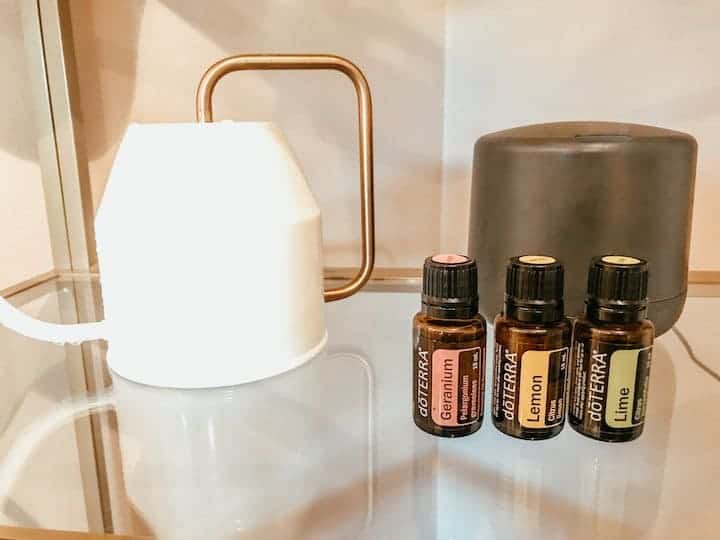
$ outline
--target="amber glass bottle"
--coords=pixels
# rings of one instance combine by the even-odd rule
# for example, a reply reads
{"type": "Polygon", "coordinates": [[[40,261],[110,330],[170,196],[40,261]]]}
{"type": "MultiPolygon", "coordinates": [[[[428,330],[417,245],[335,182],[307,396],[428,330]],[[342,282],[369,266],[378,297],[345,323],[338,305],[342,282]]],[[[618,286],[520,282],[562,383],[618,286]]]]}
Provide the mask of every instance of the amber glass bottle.
{"type": "Polygon", "coordinates": [[[557,435],[563,428],[566,406],[566,385],[572,329],[571,323],[564,315],[563,290],[564,273],[562,265],[554,258],[547,256],[526,255],[510,259],[507,270],[504,311],[495,318],[495,344],[492,414],[494,425],[504,434],[524,439],[546,439],[557,435]]]}
{"type": "Polygon", "coordinates": [[[451,254],[431,256],[425,260],[423,275],[422,308],[413,318],[413,413],[415,424],[425,432],[442,437],[456,437],[471,434],[480,428],[483,417],[486,324],[484,318],[478,314],[477,268],[474,260],[462,255],[451,254]]]}
{"type": "Polygon", "coordinates": [[[634,257],[610,255],[594,258],[590,265],[585,317],[575,322],[573,350],[574,368],[571,384],[569,421],[573,428],[583,435],[607,442],[621,442],[635,439],[642,433],[647,403],[649,377],[654,337],[654,325],[647,318],[647,296],[648,266],[646,261],[634,257]]]}

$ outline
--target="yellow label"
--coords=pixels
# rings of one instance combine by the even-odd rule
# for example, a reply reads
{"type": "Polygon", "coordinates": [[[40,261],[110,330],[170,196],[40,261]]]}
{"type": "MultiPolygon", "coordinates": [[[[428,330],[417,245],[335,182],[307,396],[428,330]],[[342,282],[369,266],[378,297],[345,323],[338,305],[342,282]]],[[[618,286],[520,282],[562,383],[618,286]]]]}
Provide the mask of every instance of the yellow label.
{"type": "Polygon", "coordinates": [[[537,255],[527,255],[519,257],[520,262],[528,264],[536,264],[540,265],[545,264],[551,264],[556,262],[555,258],[549,256],[537,255]]]}
{"type": "Polygon", "coordinates": [[[550,356],[551,351],[526,351],[522,356],[521,364],[519,402],[519,419],[522,426],[529,428],[547,428],[546,419],[548,384],[548,375],[550,356]]]}
{"type": "Polygon", "coordinates": [[[616,264],[631,265],[640,264],[642,261],[634,257],[626,256],[612,255],[602,257],[602,261],[607,263],[616,264]]]}
{"type": "Polygon", "coordinates": [[[606,402],[605,419],[607,425],[614,428],[629,428],[638,424],[633,422],[633,412],[635,401],[635,392],[638,358],[639,354],[643,349],[626,349],[613,352],[610,359],[610,367],[606,402]]]}

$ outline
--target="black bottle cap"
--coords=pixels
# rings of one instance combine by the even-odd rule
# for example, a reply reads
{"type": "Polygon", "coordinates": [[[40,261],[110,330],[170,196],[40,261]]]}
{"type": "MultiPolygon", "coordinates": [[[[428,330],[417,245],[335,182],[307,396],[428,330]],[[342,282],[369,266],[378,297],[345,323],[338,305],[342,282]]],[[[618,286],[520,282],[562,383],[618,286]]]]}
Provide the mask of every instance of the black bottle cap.
{"type": "Polygon", "coordinates": [[[646,318],[648,301],[647,295],[648,275],[648,261],[635,257],[618,255],[595,256],[591,261],[589,269],[586,302],[586,315],[589,319],[607,322],[635,322],[646,318]]]}
{"type": "Polygon", "coordinates": [[[477,267],[475,260],[464,255],[450,254],[437,254],[425,259],[423,270],[422,311],[433,317],[453,319],[469,319],[475,316],[478,312],[477,267]]]}
{"type": "Polygon", "coordinates": [[[525,255],[511,258],[507,266],[506,279],[505,305],[504,310],[506,317],[524,322],[539,323],[547,323],[559,321],[564,317],[564,304],[563,300],[564,280],[564,270],[562,265],[553,257],[541,255],[525,255]]]}

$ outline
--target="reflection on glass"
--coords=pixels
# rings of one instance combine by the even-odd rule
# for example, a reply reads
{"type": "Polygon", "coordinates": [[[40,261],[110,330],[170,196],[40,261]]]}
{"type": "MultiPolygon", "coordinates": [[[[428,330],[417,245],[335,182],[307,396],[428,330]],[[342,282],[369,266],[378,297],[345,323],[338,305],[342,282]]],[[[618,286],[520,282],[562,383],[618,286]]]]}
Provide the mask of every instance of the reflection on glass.
{"type": "Polygon", "coordinates": [[[660,501],[670,427],[675,398],[675,374],[669,353],[662,344],[656,344],[654,351],[646,423],[646,429],[637,441],[626,443],[600,443],[584,438],[579,442],[580,451],[576,452],[572,464],[572,472],[576,480],[573,494],[582,508],[586,509],[587,515],[577,514],[574,521],[575,532],[589,539],[641,537],[655,525],[660,501]]]}
{"type": "Polygon", "coordinates": [[[428,434],[414,426],[413,439],[413,473],[412,477],[413,517],[416,527],[415,534],[411,537],[420,540],[435,540],[438,536],[438,498],[437,494],[438,486],[438,437],[428,434]]]}
{"type": "Polygon", "coordinates": [[[627,443],[604,443],[589,439],[567,429],[549,441],[524,441],[500,435],[496,430],[483,428],[479,433],[462,441],[443,441],[439,443],[436,486],[438,538],[461,538],[469,532],[481,531],[484,539],[544,538],[602,540],[613,538],[639,538],[654,527],[658,515],[670,426],[675,396],[675,375],[668,351],[660,343],[655,350],[646,429],[638,440],[627,443]]]}
{"type": "Polygon", "coordinates": [[[130,503],[159,539],[236,538],[284,539],[289,538],[334,538],[360,535],[366,523],[371,495],[371,430],[369,407],[371,400],[367,363],[353,355],[337,354],[317,359],[297,369],[277,377],[240,386],[205,390],[175,390],[143,386],[114,376],[113,380],[125,485],[130,503]]]}

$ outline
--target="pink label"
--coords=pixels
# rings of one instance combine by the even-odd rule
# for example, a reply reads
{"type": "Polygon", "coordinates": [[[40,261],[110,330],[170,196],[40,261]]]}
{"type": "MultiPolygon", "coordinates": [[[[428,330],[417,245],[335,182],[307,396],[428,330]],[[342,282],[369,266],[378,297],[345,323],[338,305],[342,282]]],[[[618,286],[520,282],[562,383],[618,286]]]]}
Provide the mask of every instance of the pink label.
{"type": "Polygon", "coordinates": [[[480,348],[454,350],[442,349],[435,350],[432,355],[432,388],[431,411],[433,422],[440,426],[458,426],[473,422],[479,417],[480,409],[479,397],[481,393],[482,378],[481,369],[482,360],[481,356],[482,352],[480,348]]]}

